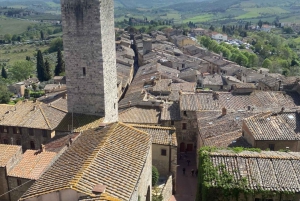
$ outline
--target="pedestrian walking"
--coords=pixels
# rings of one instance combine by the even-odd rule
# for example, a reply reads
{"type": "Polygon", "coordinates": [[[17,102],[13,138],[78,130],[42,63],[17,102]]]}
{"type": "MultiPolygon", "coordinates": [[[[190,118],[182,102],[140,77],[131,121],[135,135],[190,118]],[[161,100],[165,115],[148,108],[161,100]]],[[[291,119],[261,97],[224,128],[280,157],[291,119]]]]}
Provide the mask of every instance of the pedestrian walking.
{"type": "Polygon", "coordinates": [[[187,161],[188,167],[190,163],[190,162],[189,158],[187,161]]]}
{"type": "Polygon", "coordinates": [[[194,176],[194,169],[192,169],[191,172],[192,176],[194,176]]]}
{"type": "Polygon", "coordinates": [[[183,170],[183,175],[185,175],[186,168],[185,170],[185,168],[181,169],[183,170]]]}

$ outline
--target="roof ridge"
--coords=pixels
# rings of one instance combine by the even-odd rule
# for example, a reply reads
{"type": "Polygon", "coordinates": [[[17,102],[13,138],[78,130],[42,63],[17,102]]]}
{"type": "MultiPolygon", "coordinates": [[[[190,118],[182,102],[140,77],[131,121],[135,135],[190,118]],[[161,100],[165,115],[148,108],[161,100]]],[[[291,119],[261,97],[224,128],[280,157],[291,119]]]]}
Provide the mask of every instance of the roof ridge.
{"type": "Polygon", "coordinates": [[[68,111],[64,110],[54,106],[52,104],[49,106],[60,111],[68,113],[68,111]]]}
{"type": "Polygon", "coordinates": [[[127,127],[137,131],[141,133],[149,135],[149,133],[142,131],[134,127],[130,124],[126,124],[122,122],[117,122],[120,124],[127,127]]]}
{"type": "Polygon", "coordinates": [[[119,123],[115,123],[109,128],[105,135],[98,145],[86,160],[83,162],[82,167],[73,178],[69,182],[70,188],[73,189],[74,189],[88,195],[92,196],[94,195],[88,192],[84,192],[81,190],[77,188],[77,186],[80,180],[85,172],[86,169],[90,166],[97,156],[101,148],[103,147],[107,140],[117,127],[118,127],[119,123]]]}
{"type": "Polygon", "coordinates": [[[40,104],[38,104],[38,108],[39,107],[42,114],[49,128],[51,129],[51,126],[47,118],[46,117],[46,116],[40,104]]]}
{"type": "MultiPolygon", "coordinates": [[[[264,151],[260,153],[261,152],[252,152],[249,154],[246,153],[249,151],[245,151],[238,153],[231,151],[229,152],[212,152],[211,151],[210,156],[231,156],[247,158],[255,158],[272,159],[291,160],[300,160],[300,153],[299,156],[296,156],[289,153],[286,153],[289,155],[285,155],[279,154],[283,152],[275,151],[264,151]],[[266,153],[271,153],[270,155],[266,155],[266,153]],[[251,153],[255,153],[256,154],[251,154],[251,153]]],[[[291,152],[294,153],[299,153],[297,152],[291,152]]]]}
{"type": "Polygon", "coordinates": [[[168,130],[176,130],[176,128],[174,127],[169,127],[157,126],[149,125],[135,124],[126,124],[132,126],[133,127],[148,128],[158,128],[168,130]]]}

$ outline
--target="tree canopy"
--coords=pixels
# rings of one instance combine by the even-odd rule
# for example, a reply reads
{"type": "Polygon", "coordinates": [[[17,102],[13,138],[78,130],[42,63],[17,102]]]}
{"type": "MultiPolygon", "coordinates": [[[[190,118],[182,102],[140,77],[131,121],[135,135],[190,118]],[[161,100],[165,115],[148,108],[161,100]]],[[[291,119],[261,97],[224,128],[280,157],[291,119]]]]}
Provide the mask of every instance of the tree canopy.
{"type": "Polygon", "coordinates": [[[20,81],[26,80],[27,79],[32,75],[34,74],[35,69],[33,63],[29,61],[17,61],[10,67],[10,71],[9,71],[13,80],[20,81]]]}

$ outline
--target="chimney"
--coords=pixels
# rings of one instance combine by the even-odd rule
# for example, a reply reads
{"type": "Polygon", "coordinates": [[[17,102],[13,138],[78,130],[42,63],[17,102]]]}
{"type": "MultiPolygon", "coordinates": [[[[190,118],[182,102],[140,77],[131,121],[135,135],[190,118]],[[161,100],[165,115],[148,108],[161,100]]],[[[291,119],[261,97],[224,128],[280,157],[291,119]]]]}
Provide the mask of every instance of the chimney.
{"type": "Polygon", "coordinates": [[[33,109],[34,112],[36,110],[36,106],[34,106],[33,109]]]}
{"type": "Polygon", "coordinates": [[[46,145],[41,144],[40,152],[41,150],[41,152],[45,152],[46,151],[45,146],[46,145]]]}
{"type": "Polygon", "coordinates": [[[71,137],[69,139],[68,146],[71,146],[73,141],[71,137]]]}
{"type": "Polygon", "coordinates": [[[222,109],[222,116],[225,116],[227,114],[227,110],[224,106],[222,109]]]}
{"type": "Polygon", "coordinates": [[[132,106],[131,105],[131,101],[128,101],[128,107],[132,106]]]}
{"type": "Polygon", "coordinates": [[[66,92],[63,96],[63,99],[67,99],[67,93],[66,92]]]}

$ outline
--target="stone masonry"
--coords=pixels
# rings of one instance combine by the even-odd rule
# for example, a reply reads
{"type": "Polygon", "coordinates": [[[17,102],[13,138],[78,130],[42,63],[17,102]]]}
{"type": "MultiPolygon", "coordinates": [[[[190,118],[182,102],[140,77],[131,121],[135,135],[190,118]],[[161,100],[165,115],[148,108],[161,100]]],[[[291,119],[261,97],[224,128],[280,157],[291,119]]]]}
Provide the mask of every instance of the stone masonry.
{"type": "Polygon", "coordinates": [[[76,113],[97,115],[101,116],[105,116],[105,122],[114,122],[118,121],[118,107],[117,84],[116,61],[115,43],[114,20],[114,4],[113,0],[61,0],[64,50],[64,54],[66,69],[66,79],[68,98],[68,111],[76,113]]]}

